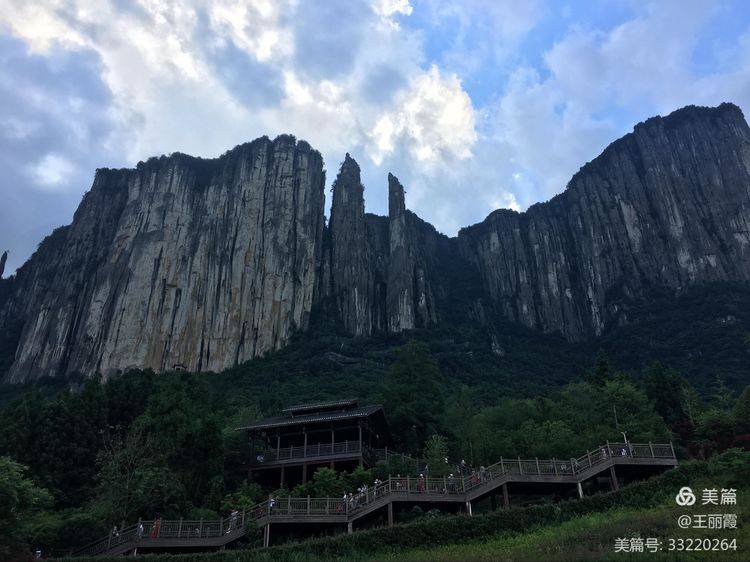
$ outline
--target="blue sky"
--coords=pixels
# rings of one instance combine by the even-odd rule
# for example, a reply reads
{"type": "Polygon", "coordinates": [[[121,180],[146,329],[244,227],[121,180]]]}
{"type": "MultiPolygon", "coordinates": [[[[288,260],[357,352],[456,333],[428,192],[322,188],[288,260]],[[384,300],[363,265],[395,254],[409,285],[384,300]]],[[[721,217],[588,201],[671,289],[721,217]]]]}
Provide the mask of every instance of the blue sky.
{"type": "Polygon", "coordinates": [[[323,152],[330,186],[346,151],[362,166],[367,211],[386,213],[388,171],[398,176],[407,189],[407,206],[447,234],[479,221],[498,206],[522,210],[563,190],[573,172],[641,120],[688,104],[713,105],[729,100],[750,111],[750,13],[745,2],[593,0],[589,2],[401,0],[71,0],[66,1],[0,0],[0,198],[0,249],[11,250],[6,275],[22,263],[51,229],[69,222],[97,167],[132,166],[150,156],[178,151],[209,157],[264,134],[293,133],[323,152]]]}

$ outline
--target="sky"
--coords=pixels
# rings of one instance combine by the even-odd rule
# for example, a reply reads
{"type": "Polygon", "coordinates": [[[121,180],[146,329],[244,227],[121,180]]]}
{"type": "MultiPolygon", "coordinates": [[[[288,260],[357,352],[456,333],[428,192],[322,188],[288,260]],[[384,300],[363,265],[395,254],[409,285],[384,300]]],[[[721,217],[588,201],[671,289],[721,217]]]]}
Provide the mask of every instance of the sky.
{"type": "Polygon", "coordinates": [[[523,210],[564,190],[573,173],[640,121],[690,104],[713,105],[730,100],[750,112],[750,9],[747,2],[610,0],[547,2],[537,0],[183,0],[0,0],[0,250],[10,250],[5,276],[23,264],[47,233],[69,222],[97,167],[130,167],[151,156],[176,152],[214,158],[239,143],[289,132],[322,152],[330,186],[347,151],[361,164],[367,212],[387,214],[387,172],[393,172],[405,187],[407,206],[448,236],[499,208],[523,210]]]}

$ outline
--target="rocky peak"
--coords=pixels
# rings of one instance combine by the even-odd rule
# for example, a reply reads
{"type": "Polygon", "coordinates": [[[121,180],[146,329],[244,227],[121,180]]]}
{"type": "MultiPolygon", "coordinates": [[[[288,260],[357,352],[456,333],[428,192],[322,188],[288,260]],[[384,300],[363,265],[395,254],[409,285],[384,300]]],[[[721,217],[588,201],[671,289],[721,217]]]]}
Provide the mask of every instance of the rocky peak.
{"type": "Polygon", "coordinates": [[[333,196],[330,225],[330,264],[331,294],[336,302],[336,310],[347,331],[356,335],[370,334],[372,330],[372,305],[373,291],[371,253],[366,227],[364,208],[364,188],[361,183],[360,168],[354,159],[347,153],[338,175],[333,184],[333,196]]]}
{"type": "Polygon", "coordinates": [[[8,254],[7,250],[5,251],[4,251],[0,257],[0,278],[2,278],[4,271],[5,265],[7,260],[8,254]]]}
{"type": "Polygon", "coordinates": [[[405,206],[405,192],[403,187],[397,178],[390,171],[388,175],[389,213],[389,217],[392,219],[404,215],[406,207],[405,206]]]}

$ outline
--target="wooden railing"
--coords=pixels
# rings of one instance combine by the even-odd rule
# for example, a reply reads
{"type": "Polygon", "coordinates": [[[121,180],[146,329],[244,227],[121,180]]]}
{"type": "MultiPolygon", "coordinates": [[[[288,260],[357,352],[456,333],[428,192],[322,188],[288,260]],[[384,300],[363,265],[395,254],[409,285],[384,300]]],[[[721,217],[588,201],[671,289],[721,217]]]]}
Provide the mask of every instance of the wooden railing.
{"type": "Polygon", "coordinates": [[[509,477],[557,477],[562,480],[566,477],[580,477],[601,464],[611,460],[639,458],[668,459],[676,458],[671,444],[658,444],[608,443],[580,457],[567,459],[503,459],[483,470],[473,471],[468,475],[458,475],[439,477],[392,477],[378,485],[373,486],[347,500],[332,498],[281,498],[267,501],[255,507],[248,515],[248,519],[279,518],[308,515],[315,516],[340,514],[345,518],[363,508],[388,496],[423,495],[464,496],[468,492],[492,482],[509,477]]]}
{"type": "MultiPolygon", "coordinates": [[[[302,459],[306,459],[318,457],[329,457],[338,455],[353,454],[358,454],[363,452],[363,445],[358,441],[343,441],[332,443],[322,443],[304,446],[293,446],[276,449],[268,449],[257,456],[253,464],[258,465],[271,463],[288,460],[302,459]]],[[[364,449],[368,449],[365,445],[364,449]]]]}
{"type": "Polygon", "coordinates": [[[219,537],[242,528],[247,524],[266,520],[313,517],[334,521],[346,521],[368,507],[393,501],[422,497],[429,501],[428,496],[442,496],[443,500],[468,499],[468,492],[491,483],[496,486],[503,482],[525,476],[558,478],[564,482],[566,477],[586,478],[596,471],[597,466],[610,461],[614,464],[623,459],[676,459],[672,444],[608,443],[577,458],[563,459],[503,459],[492,465],[468,475],[459,474],[440,477],[392,477],[350,498],[272,498],[244,511],[236,517],[210,521],[162,520],[155,531],[155,521],[143,521],[80,549],[75,555],[97,555],[130,541],[137,543],[162,539],[195,539],[219,537]],[[139,532],[140,524],[144,528],[139,532]]]}
{"type": "Polygon", "coordinates": [[[157,521],[140,521],[134,525],[115,532],[111,532],[108,537],[94,542],[74,552],[73,556],[96,556],[126,543],[133,543],[134,546],[166,539],[196,539],[220,537],[244,528],[247,519],[245,509],[235,517],[224,518],[217,520],[161,520],[157,526],[157,521]]]}

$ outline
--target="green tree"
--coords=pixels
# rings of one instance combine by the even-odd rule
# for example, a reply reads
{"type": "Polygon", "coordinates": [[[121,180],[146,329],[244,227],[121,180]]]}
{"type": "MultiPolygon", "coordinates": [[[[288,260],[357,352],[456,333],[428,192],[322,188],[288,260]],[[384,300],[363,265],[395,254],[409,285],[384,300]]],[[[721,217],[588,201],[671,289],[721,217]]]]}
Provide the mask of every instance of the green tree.
{"type": "Polygon", "coordinates": [[[710,408],[701,414],[698,421],[696,434],[703,440],[702,444],[705,456],[713,453],[713,452],[726,450],[733,443],[735,427],[734,420],[730,412],[725,410],[714,408],[710,408]]]}
{"type": "Polygon", "coordinates": [[[673,424],[686,417],[683,408],[683,400],[689,383],[674,370],[667,369],[658,361],[651,364],[647,370],[644,379],[644,387],[647,395],[654,403],[655,409],[668,424],[673,424]]]}
{"type": "Polygon", "coordinates": [[[447,439],[443,436],[436,434],[430,436],[425,444],[423,456],[429,468],[429,477],[441,477],[447,475],[450,471],[450,465],[447,461],[448,454],[447,439]]]}
{"type": "Polygon", "coordinates": [[[601,386],[613,378],[613,374],[609,359],[604,350],[600,349],[597,354],[593,371],[588,375],[587,380],[592,384],[601,386]]]}
{"type": "Polygon", "coordinates": [[[346,485],[340,474],[328,467],[322,467],[317,469],[313,477],[311,495],[318,497],[338,497],[342,495],[345,490],[346,485]]]}
{"type": "Polygon", "coordinates": [[[185,490],[190,490],[192,502],[197,506],[218,509],[223,492],[223,459],[222,424],[219,413],[210,411],[205,397],[210,394],[204,382],[192,375],[172,375],[160,379],[148,401],[144,413],[135,420],[133,426],[138,434],[144,436],[165,461],[167,466],[185,490]]]}
{"type": "Polygon", "coordinates": [[[732,414],[736,428],[736,433],[741,434],[750,433],[750,385],[747,385],[736,401],[732,410],[732,414]]]}
{"type": "Polygon", "coordinates": [[[382,398],[388,412],[389,421],[396,448],[404,451],[415,452],[420,450],[428,435],[441,432],[441,416],[444,410],[444,402],[441,372],[423,344],[411,342],[398,351],[394,362],[382,388],[382,398]]]}
{"type": "Polygon", "coordinates": [[[253,507],[267,498],[268,494],[259,484],[245,481],[233,492],[224,497],[221,504],[221,511],[228,512],[234,509],[248,509],[253,507]]]}
{"type": "Polygon", "coordinates": [[[42,509],[50,506],[52,501],[51,496],[47,490],[37,487],[26,475],[28,468],[14,461],[8,457],[0,457],[0,558],[4,560],[10,560],[21,556],[24,551],[28,551],[28,546],[25,542],[27,526],[29,525],[29,519],[42,509]]]}
{"type": "Polygon", "coordinates": [[[138,428],[134,428],[123,441],[118,438],[101,452],[98,459],[101,469],[98,477],[97,502],[102,508],[108,524],[132,523],[138,518],[151,518],[158,514],[171,513],[177,515],[186,508],[186,492],[180,481],[175,479],[161,454],[151,441],[146,439],[138,428]]]}
{"type": "Polygon", "coordinates": [[[474,403],[473,396],[473,391],[467,385],[462,385],[457,394],[453,395],[446,408],[446,426],[450,431],[450,442],[449,449],[454,452],[457,456],[468,460],[471,465],[474,461],[472,436],[471,431],[471,420],[477,409],[474,403]]]}

